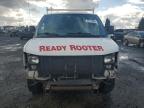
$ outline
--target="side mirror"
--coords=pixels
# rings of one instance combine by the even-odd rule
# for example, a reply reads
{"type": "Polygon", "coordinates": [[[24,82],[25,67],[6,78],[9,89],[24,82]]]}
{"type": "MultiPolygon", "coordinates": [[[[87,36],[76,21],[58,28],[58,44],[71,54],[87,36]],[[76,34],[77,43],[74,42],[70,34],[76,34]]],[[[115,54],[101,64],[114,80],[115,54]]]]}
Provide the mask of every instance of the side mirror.
{"type": "Polygon", "coordinates": [[[110,34],[106,35],[109,36],[107,37],[113,39],[114,35],[115,34],[110,34]]]}

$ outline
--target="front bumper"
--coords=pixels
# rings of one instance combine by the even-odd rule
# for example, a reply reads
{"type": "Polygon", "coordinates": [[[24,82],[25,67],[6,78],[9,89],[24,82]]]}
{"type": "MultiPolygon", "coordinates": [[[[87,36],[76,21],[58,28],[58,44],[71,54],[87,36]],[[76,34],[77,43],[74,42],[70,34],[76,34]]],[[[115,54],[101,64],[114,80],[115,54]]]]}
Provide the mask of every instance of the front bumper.
{"type": "Polygon", "coordinates": [[[78,80],[66,80],[54,81],[56,82],[52,81],[48,81],[45,85],[45,90],[48,91],[50,90],[55,91],[59,91],[63,90],[61,91],[65,90],[67,91],[71,90],[69,91],[74,90],[97,90],[99,87],[99,83],[100,85],[101,80],[96,81],[94,80],[86,79],[82,79],[82,80],[80,79],[78,80]]]}
{"type": "Polygon", "coordinates": [[[51,91],[49,90],[56,91],[64,91],[64,90],[68,91],[75,90],[75,91],[80,90],[98,90],[99,88],[100,83],[105,80],[108,79],[115,79],[116,77],[116,70],[112,70],[114,71],[105,71],[105,75],[103,76],[96,76],[93,74],[92,74],[90,79],[79,79],[67,78],[63,78],[57,79],[51,78],[50,74],[49,77],[38,77],[38,72],[36,71],[27,71],[27,79],[30,79],[38,81],[43,83],[43,85],[45,89],[45,91],[51,91]]]}
{"type": "MultiPolygon", "coordinates": [[[[52,81],[61,80],[71,80],[72,79],[77,80],[77,78],[71,77],[73,78],[69,77],[61,77],[57,79],[52,78],[50,74],[48,77],[39,77],[38,72],[39,71],[27,71],[26,74],[27,79],[31,79],[45,81],[54,80],[52,81]]],[[[92,73],[91,78],[86,78],[89,79],[96,80],[111,79],[116,78],[117,69],[113,69],[115,70],[105,70],[104,75],[102,76],[96,76],[93,74],[92,73]]]]}

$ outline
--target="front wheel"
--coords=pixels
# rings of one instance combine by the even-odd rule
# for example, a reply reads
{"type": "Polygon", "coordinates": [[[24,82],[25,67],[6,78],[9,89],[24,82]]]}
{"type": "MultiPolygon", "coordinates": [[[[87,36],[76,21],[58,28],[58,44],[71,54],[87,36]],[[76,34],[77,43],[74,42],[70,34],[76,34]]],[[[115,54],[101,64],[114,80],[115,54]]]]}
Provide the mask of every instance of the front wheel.
{"type": "Polygon", "coordinates": [[[123,44],[124,46],[128,46],[129,43],[127,39],[125,39],[124,41],[123,39],[123,44]]]}
{"type": "Polygon", "coordinates": [[[115,84],[115,79],[108,79],[104,80],[104,81],[100,83],[99,92],[99,93],[106,94],[110,93],[114,88],[115,84]]]}
{"type": "Polygon", "coordinates": [[[44,93],[42,92],[44,92],[42,83],[39,82],[34,80],[28,79],[27,80],[27,85],[30,92],[32,92],[33,95],[39,95],[44,93]]]}
{"type": "Polygon", "coordinates": [[[20,40],[23,40],[25,38],[21,37],[20,36],[20,40]]]}
{"type": "Polygon", "coordinates": [[[139,41],[141,42],[139,42],[139,47],[142,47],[140,48],[144,47],[144,42],[139,41]]]}

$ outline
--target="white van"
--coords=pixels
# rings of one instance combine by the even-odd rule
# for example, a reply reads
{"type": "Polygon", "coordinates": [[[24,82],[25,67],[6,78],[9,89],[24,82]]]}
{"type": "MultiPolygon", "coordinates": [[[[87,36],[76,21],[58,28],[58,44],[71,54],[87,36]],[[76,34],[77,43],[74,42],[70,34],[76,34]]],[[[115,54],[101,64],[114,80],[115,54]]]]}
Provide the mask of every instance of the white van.
{"type": "Polygon", "coordinates": [[[76,13],[69,12],[65,13],[56,13],[44,15],[38,25],[34,38],[28,41],[25,45],[23,49],[24,53],[24,63],[27,73],[27,81],[29,90],[34,94],[45,93],[43,92],[49,91],[70,90],[68,91],[79,90],[91,90],[95,92],[102,93],[107,93],[111,92],[114,87],[116,75],[116,73],[118,66],[118,55],[119,49],[117,44],[111,39],[107,37],[104,27],[100,19],[97,15],[93,14],[85,13],[76,13]]]}

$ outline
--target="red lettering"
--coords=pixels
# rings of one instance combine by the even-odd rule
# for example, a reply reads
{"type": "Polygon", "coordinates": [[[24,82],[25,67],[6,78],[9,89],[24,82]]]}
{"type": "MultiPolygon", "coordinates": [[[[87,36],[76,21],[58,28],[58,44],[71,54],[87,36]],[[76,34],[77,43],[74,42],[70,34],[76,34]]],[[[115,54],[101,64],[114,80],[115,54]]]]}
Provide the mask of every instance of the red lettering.
{"type": "Polygon", "coordinates": [[[94,50],[92,48],[92,46],[87,46],[90,51],[94,50]]]}
{"type": "Polygon", "coordinates": [[[78,50],[82,50],[82,47],[80,46],[76,46],[77,51],[78,50]]]}
{"type": "Polygon", "coordinates": [[[94,50],[94,51],[98,51],[98,47],[96,46],[92,46],[94,50]]]}
{"type": "Polygon", "coordinates": [[[76,49],[75,45],[68,45],[70,46],[70,50],[73,50],[71,51],[75,50],[76,50],[76,49]]]}
{"type": "Polygon", "coordinates": [[[104,51],[103,47],[101,46],[97,46],[99,51],[104,51]]]}
{"type": "Polygon", "coordinates": [[[82,49],[86,51],[88,50],[88,47],[86,46],[82,46],[82,49]]]}
{"type": "Polygon", "coordinates": [[[55,51],[57,50],[55,46],[52,46],[51,49],[52,51],[56,50],[55,51]]]}
{"type": "Polygon", "coordinates": [[[61,46],[64,51],[66,50],[66,46],[61,46]]]}
{"type": "MultiPolygon", "coordinates": [[[[84,46],[76,45],[69,45],[71,51],[89,51],[87,50],[92,51],[104,51],[103,47],[101,46],[90,46],[82,45],[84,46]]],[[[39,46],[39,50],[40,52],[51,51],[66,51],[66,46],[39,46]]]]}
{"type": "Polygon", "coordinates": [[[60,46],[56,46],[57,51],[63,50],[62,49],[62,47],[60,46]]]}
{"type": "Polygon", "coordinates": [[[46,51],[50,51],[50,46],[45,46],[46,51]]]}
{"type": "Polygon", "coordinates": [[[45,51],[45,46],[40,46],[39,49],[40,52],[45,51]]]}

